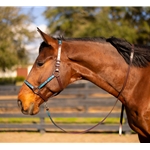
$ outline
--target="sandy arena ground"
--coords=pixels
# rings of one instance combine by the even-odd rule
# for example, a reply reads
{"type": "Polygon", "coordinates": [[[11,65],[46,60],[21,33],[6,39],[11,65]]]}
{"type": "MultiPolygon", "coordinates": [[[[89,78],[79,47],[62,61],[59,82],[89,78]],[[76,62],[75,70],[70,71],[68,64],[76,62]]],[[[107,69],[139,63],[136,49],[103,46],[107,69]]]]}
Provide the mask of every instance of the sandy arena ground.
{"type": "Polygon", "coordinates": [[[0,132],[0,143],[139,143],[138,137],[137,134],[133,134],[129,135],[130,134],[119,136],[118,134],[110,133],[102,134],[104,133],[98,133],[92,134],[94,133],[79,134],[75,134],[57,133],[46,133],[42,134],[33,132],[0,132]]]}

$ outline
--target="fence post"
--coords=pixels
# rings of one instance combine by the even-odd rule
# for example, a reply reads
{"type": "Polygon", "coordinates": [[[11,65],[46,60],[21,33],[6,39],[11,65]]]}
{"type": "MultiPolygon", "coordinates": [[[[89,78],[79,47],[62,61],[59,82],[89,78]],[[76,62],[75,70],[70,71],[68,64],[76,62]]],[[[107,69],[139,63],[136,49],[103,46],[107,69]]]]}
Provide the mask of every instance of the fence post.
{"type": "Polygon", "coordinates": [[[124,118],[125,120],[124,125],[128,126],[126,130],[123,132],[126,134],[131,134],[131,130],[128,124],[127,116],[125,114],[124,118]]]}
{"type": "MultiPolygon", "coordinates": [[[[87,83],[84,83],[84,89],[87,91],[88,91],[89,87],[89,82],[85,82],[87,83]]],[[[85,109],[85,113],[89,112],[88,111],[88,107],[85,102],[84,109],[85,109]]],[[[89,93],[87,92],[86,93],[84,96],[84,100],[85,100],[89,97],[89,93]]]]}
{"type": "MultiPolygon", "coordinates": [[[[45,128],[44,127],[45,121],[44,120],[45,118],[42,114],[40,117],[40,122],[39,127],[38,131],[39,130],[41,134],[44,134],[45,132],[45,128]]],[[[43,115],[44,111],[44,106],[42,106],[41,108],[41,112],[43,115]]]]}

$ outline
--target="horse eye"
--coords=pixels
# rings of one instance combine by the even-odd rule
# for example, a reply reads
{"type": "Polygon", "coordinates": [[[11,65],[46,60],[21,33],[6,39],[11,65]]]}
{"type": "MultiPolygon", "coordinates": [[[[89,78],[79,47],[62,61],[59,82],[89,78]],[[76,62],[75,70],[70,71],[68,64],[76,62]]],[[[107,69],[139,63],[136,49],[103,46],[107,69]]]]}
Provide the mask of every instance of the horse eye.
{"type": "Polygon", "coordinates": [[[45,63],[43,62],[39,62],[41,61],[37,62],[37,66],[41,66],[45,63]]]}

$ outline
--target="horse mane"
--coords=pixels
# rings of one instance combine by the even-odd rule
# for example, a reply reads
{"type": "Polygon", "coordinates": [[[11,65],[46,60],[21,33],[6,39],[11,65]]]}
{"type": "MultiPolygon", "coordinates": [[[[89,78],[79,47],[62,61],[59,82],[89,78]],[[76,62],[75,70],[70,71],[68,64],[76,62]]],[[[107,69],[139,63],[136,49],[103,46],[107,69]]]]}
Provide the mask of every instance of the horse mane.
{"type": "Polygon", "coordinates": [[[106,42],[106,38],[104,37],[89,37],[75,38],[65,38],[62,36],[61,36],[57,38],[57,40],[70,41],[86,41],[99,42],[106,42]]]}
{"type": "Polygon", "coordinates": [[[120,54],[125,60],[128,65],[130,62],[130,56],[132,48],[134,49],[134,55],[132,63],[133,66],[140,67],[145,67],[149,65],[150,59],[150,46],[145,46],[133,45],[128,42],[127,41],[123,39],[119,39],[114,37],[111,37],[106,40],[106,41],[111,43],[117,50],[120,54]]]}
{"type": "MultiPolygon", "coordinates": [[[[114,37],[106,38],[102,37],[90,38],[92,37],[78,38],[65,38],[62,36],[60,36],[57,38],[54,39],[65,41],[86,41],[99,42],[104,43],[108,42],[112,44],[117,50],[119,54],[123,57],[127,64],[130,64],[130,56],[132,48],[134,48],[134,56],[132,61],[132,65],[136,67],[145,67],[149,65],[150,59],[150,46],[133,45],[129,43],[129,42],[124,39],[122,39],[114,37]]],[[[40,47],[39,49],[39,53],[43,47],[45,47],[50,46],[43,42],[42,42],[40,47]]]]}
{"type": "Polygon", "coordinates": [[[107,38],[107,39],[103,37],[99,37],[93,38],[89,37],[81,38],[72,38],[66,39],[63,37],[62,37],[57,38],[62,40],[69,41],[88,41],[99,42],[103,43],[104,42],[108,42],[112,44],[117,50],[122,57],[123,57],[127,64],[130,64],[130,56],[132,48],[134,48],[134,56],[132,61],[132,65],[136,67],[145,67],[149,65],[150,59],[150,46],[133,45],[129,43],[129,42],[124,39],[122,39],[114,37],[107,38]]]}

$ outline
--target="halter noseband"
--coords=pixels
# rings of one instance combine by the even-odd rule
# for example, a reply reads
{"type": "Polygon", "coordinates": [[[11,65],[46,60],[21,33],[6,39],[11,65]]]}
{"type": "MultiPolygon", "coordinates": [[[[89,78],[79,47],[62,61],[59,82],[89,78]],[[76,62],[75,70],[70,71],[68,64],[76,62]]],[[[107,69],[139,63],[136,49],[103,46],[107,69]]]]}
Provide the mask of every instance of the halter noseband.
{"type": "Polygon", "coordinates": [[[59,47],[58,48],[58,53],[55,66],[55,70],[53,74],[46,80],[38,86],[36,86],[38,87],[34,86],[26,80],[24,82],[33,92],[41,97],[44,101],[45,103],[47,100],[48,99],[44,97],[40,91],[43,87],[53,79],[56,77],[57,80],[61,89],[61,91],[57,93],[55,93],[51,91],[53,94],[51,97],[58,95],[63,89],[62,82],[61,82],[59,73],[61,72],[59,72],[60,64],[61,49],[62,41],[60,40],[58,40],[59,47]]]}

